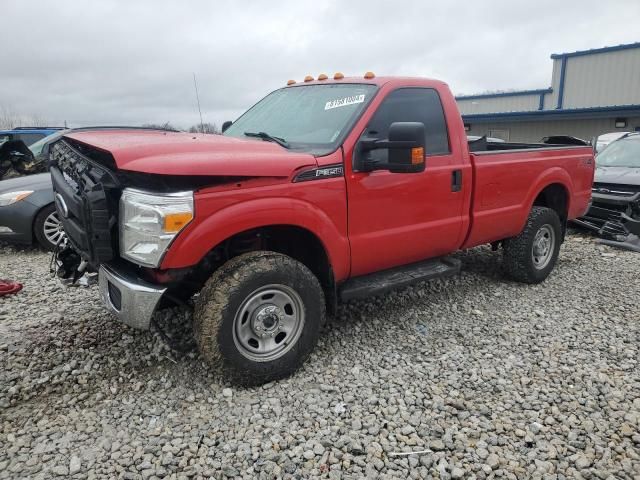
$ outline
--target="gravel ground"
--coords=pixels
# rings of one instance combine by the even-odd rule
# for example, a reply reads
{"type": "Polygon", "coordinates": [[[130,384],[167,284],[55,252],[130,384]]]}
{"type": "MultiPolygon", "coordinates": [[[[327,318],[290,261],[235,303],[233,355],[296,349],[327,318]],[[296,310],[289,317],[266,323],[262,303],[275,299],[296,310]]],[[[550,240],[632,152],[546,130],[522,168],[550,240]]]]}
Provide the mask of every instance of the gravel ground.
{"type": "MultiPolygon", "coordinates": [[[[25,281],[25,289],[16,296],[0,299],[0,478],[232,478],[549,478],[640,479],[640,255],[597,245],[589,238],[572,234],[562,249],[559,265],[545,284],[527,287],[501,279],[500,254],[483,247],[457,255],[465,264],[461,277],[423,284],[375,299],[344,305],[327,325],[315,353],[300,371],[287,380],[252,389],[238,389],[225,383],[218,370],[206,368],[195,352],[179,355],[168,349],[157,334],[135,331],[114,322],[99,303],[96,287],[66,289],[48,275],[48,256],[36,250],[0,247],[0,276],[25,281]]],[[[176,311],[159,319],[174,334],[189,327],[189,313],[176,311]]]]}

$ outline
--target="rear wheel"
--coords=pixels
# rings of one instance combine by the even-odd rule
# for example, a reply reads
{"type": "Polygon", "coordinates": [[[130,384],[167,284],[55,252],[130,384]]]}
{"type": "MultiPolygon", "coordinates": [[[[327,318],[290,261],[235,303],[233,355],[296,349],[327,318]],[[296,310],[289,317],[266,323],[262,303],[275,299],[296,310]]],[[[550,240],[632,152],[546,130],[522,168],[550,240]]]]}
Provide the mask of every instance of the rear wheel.
{"type": "Polygon", "coordinates": [[[548,277],[556,264],[561,243],[562,231],[560,220],[557,213],[548,207],[532,207],[525,229],[517,236],[504,241],[504,264],[506,272],[512,279],[525,283],[540,283],[548,277]]]}
{"type": "Polygon", "coordinates": [[[315,346],[325,313],[324,294],[317,279],[307,267],[293,259],[281,254],[263,251],[244,254],[229,261],[211,276],[196,300],[194,316],[194,334],[201,353],[207,362],[214,363],[221,362],[226,372],[236,384],[254,385],[288,376],[302,364],[315,346]]]}
{"type": "Polygon", "coordinates": [[[55,249],[59,242],[62,243],[65,237],[65,233],[54,205],[52,204],[46,206],[40,210],[34,221],[34,236],[39,244],[46,249],[52,251],[55,249]]]}

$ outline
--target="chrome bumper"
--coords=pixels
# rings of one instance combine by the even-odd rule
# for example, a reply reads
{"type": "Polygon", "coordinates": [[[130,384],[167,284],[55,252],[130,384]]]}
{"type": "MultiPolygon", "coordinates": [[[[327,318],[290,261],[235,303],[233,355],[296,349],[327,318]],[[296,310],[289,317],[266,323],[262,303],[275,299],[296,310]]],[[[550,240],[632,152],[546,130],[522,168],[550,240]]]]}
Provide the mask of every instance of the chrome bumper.
{"type": "Polygon", "coordinates": [[[152,316],[160,300],[166,289],[143,281],[133,276],[118,271],[107,265],[101,265],[99,272],[99,286],[101,298],[109,310],[113,314],[123,323],[137,329],[149,329],[152,316]]]}

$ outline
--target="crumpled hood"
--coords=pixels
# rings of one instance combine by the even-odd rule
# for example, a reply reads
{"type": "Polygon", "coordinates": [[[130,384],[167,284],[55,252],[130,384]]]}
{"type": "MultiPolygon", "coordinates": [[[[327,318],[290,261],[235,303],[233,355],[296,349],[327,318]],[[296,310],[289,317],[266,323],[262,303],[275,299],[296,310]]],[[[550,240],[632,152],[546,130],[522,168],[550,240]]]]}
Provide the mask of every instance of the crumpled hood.
{"type": "Polygon", "coordinates": [[[131,130],[105,131],[73,132],[65,136],[79,142],[111,153],[119,169],[138,172],[167,175],[241,176],[252,177],[287,177],[300,168],[308,166],[317,166],[316,160],[311,154],[289,151],[275,143],[261,140],[247,140],[219,135],[207,135],[157,131],[131,130]]]}
{"type": "Polygon", "coordinates": [[[636,185],[640,186],[640,168],[626,167],[613,167],[597,166],[595,173],[594,182],[597,183],[608,183],[626,185],[636,185]]]}

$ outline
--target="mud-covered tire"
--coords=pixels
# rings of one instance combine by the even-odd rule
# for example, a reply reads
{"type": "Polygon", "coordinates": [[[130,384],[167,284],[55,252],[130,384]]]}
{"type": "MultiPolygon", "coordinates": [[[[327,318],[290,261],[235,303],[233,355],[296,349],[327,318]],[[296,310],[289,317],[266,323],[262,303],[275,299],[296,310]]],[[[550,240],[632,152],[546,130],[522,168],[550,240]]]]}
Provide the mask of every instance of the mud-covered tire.
{"type": "Polygon", "coordinates": [[[533,284],[542,282],[548,277],[556,264],[562,240],[562,227],[558,214],[550,208],[534,206],[531,211],[524,229],[518,236],[505,240],[503,244],[504,268],[507,275],[514,280],[525,283],[533,284]],[[550,239],[551,244],[547,256],[538,255],[545,249],[537,248],[535,244],[539,244],[539,240],[546,243],[546,239],[550,239]],[[545,261],[540,261],[541,257],[545,261]]]}
{"type": "MultiPolygon", "coordinates": [[[[208,364],[221,364],[226,376],[234,383],[246,386],[256,385],[286,377],[300,367],[316,345],[320,329],[325,317],[325,304],[323,291],[317,279],[305,265],[285,255],[266,251],[259,251],[241,255],[230,260],[217,270],[206,283],[195,302],[194,317],[194,334],[200,353],[208,364]],[[253,322],[269,303],[258,295],[265,286],[279,287],[287,295],[296,299],[297,308],[302,315],[302,325],[284,348],[289,349],[274,358],[253,358],[246,339],[242,339],[239,329],[246,334],[246,321],[253,322]],[[247,301],[257,296],[254,313],[238,318],[239,313],[248,312],[247,301]]],[[[247,341],[261,342],[262,338],[257,336],[247,341]]],[[[256,325],[265,326],[256,320],[256,325]]]]}

